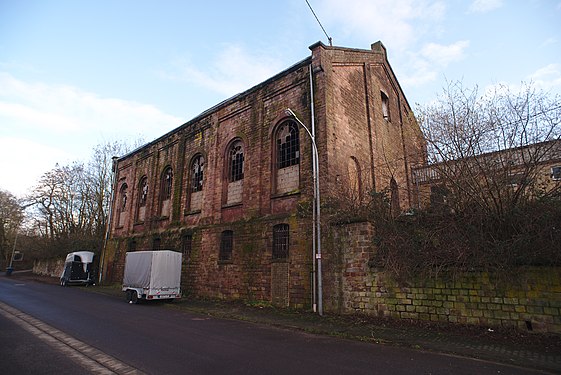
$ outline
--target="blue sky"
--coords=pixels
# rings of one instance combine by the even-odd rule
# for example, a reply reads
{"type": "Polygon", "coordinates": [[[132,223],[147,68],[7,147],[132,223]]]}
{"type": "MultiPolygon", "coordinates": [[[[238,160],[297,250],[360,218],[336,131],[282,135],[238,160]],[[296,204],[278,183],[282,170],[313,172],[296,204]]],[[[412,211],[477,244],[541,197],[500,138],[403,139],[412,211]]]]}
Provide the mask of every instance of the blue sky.
{"type": "MultiPolygon", "coordinates": [[[[304,0],[267,1],[255,0],[196,2],[180,1],[116,0],[0,0],[0,188],[22,196],[32,188],[42,174],[56,165],[88,160],[95,145],[115,140],[135,141],[140,138],[149,141],[182,124],[213,105],[262,81],[310,55],[309,46],[320,40],[327,44],[327,40],[304,0]]],[[[343,0],[309,0],[336,46],[369,49],[372,43],[381,40],[387,48],[390,62],[411,105],[429,103],[446,85],[446,81],[462,80],[468,86],[478,85],[482,89],[501,83],[515,87],[522,82],[534,81],[537,86],[554,93],[561,93],[561,0],[555,0],[343,0]]]]}

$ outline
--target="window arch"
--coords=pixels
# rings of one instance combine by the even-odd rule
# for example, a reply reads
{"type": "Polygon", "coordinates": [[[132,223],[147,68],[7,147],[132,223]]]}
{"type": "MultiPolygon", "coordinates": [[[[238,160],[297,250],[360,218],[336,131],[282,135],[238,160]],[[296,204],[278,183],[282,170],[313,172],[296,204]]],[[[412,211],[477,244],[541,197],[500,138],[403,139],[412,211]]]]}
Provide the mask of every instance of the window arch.
{"type": "Polygon", "coordinates": [[[389,121],[391,121],[390,112],[390,103],[388,95],[385,92],[381,91],[381,99],[382,109],[382,113],[384,120],[389,121]]]}
{"type": "Polygon", "coordinates": [[[163,201],[171,199],[173,182],[173,172],[172,168],[169,166],[164,169],[164,170],[161,181],[161,200],[163,201]]]}
{"type": "Polygon", "coordinates": [[[228,176],[229,182],[233,182],[241,180],[244,178],[244,146],[242,141],[238,139],[233,142],[230,146],[228,152],[228,176]]]}
{"type": "Polygon", "coordinates": [[[127,207],[128,193],[128,186],[125,182],[121,187],[119,191],[118,211],[118,226],[124,226],[127,207]]]}
{"type": "Polygon", "coordinates": [[[273,189],[276,194],[280,194],[289,193],[298,189],[300,184],[300,150],[299,131],[298,124],[294,121],[290,119],[286,119],[277,126],[273,134],[273,173],[274,177],[273,182],[273,189]]]}
{"type": "Polygon", "coordinates": [[[190,178],[191,188],[190,190],[192,193],[202,191],[203,187],[204,167],[205,162],[204,158],[201,154],[197,154],[193,159],[190,170],[190,178]]]}
{"type": "Polygon", "coordinates": [[[280,124],[275,135],[277,158],[277,168],[280,169],[299,164],[300,160],[299,130],[297,124],[292,120],[286,120],[280,124]]]}
{"type": "Polygon", "coordinates": [[[225,160],[225,181],[223,193],[223,203],[226,205],[233,205],[242,203],[243,199],[243,183],[245,171],[245,147],[243,141],[238,138],[231,141],[226,149],[225,160]]]}
{"type": "Polygon", "coordinates": [[[204,173],[205,159],[201,154],[198,154],[193,157],[189,166],[189,170],[187,188],[187,209],[191,212],[200,211],[202,207],[202,194],[204,177],[204,173]]]}
{"type": "Polygon", "coordinates": [[[148,198],[148,188],[149,190],[148,180],[146,176],[142,176],[140,180],[138,186],[138,194],[137,205],[136,220],[140,222],[144,221],[146,213],[146,209],[148,198]]]}
{"type": "Polygon", "coordinates": [[[125,182],[121,187],[120,189],[119,198],[119,211],[122,212],[126,211],[127,206],[128,192],[128,186],[125,182]]]}
{"type": "Polygon", "coordinates": [[[145,207],[147,203],[148,191],[148,180],[146,176],[143,176],[140,181],[139,184],[139,206],[141,207],[145,207]]]}
{"type": "Polygon", "coordinates": [[[160,215],[163,217],[169,217],[170,215],[171,200],[173,188],[173,171],[171,167],[167,166],[164,170],[161,177],[160,188],[160,215]]]}

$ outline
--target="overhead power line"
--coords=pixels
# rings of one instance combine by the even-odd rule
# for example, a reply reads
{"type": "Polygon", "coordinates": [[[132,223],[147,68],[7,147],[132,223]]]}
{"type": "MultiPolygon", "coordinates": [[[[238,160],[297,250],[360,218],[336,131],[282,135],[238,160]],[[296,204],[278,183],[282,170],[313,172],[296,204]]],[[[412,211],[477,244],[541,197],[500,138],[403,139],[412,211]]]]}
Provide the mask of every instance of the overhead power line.
{"type": "Polygon", "coordinates": [[[316,19],[318,23],[323,31],[329,42],[329,45],[332,46],[332,39],[327,33],[325,29],[320,21],[318,17],[314,11],[308,0],[306,0],[306,2],[309,8],[316,19]]]}

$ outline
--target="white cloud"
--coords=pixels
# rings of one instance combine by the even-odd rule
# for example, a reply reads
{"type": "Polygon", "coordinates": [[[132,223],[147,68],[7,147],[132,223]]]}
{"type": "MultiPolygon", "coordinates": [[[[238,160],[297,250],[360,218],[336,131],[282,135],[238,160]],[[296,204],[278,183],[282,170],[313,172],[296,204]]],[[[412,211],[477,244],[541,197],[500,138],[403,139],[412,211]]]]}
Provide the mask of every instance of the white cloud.
{"type": "Polygon", "coordinates": [[[73,160],[72,155],[67,153],[62,149],[56,147],[52,147],[33,141],[27,139],[10,137],[1,137],[0,140],[0,189],[6,190],[14,194],[19,197],[26,195],[38,181],[42,174],[54,168],[57,163],[71,162],[73,160]]]}
{"type": "Polygon", "coordinates": [[[342,28],[344,33],[357,37],[364,36],[372,41],[380,39],[394,50],[406,48],[419,38],[419,29],[414,26],[414,21],[423,21],[424,27],[428,24],[440,19],[444,16],[446,7],[444,1],[424,0],[325,0],[321,5],[320,13],[321,17],[326,19],[328,24],[342,28]]]}
{"type": "Polygon", "coordinates": [[[132,141],[142,138],[150,140],[182,124],[184,120],[165,114],[153,106],[115,98],[104,98],[90,92],[66,85],[52,85],[39,82],[28,82],[20,80],[7,73],[0,72],[0,164],[0,188],[8,189],[16,194],[23,194],[23,187],[29,189],[38,176],[53,168],[55,163],[68,163],[74,161],[85,161],[91,156],[92,148],[101,143],[114,140],[132,141]]]}
{"type": "Polygon", "coordinates": [[[540,44],[540,48],[550,48],[550,46],[557,44],[557,39],[554,37],[550,37],[545,40],[540,44]]]}
{"type": "Polygon", "coordinates": [[[536,86],[545,90],[554,90],[561,91],[561,64],[557,63],[555,64],[550,64],[537,70],[528,77],[531,82],[535,83],[536,86]]]}
{"type": "Polygon", "coordinates": [[[102,98],[95,94],[65,85],[49,85],[42,83],[30,83],[19,80],[7,73],[0,73],[0,116],[11,122],[17,123],[29,129],[39,129],[70,136],[93,132],[99,134],[136,134],[146,132],[150,135],[158,135],[162,131],[154,132],[154,127],[164,127],[170,129],[181,124],[181,119],[163,113],[153,106],[115,98],[102,98]]]}
{"type": "Polygon", "coordinates": [[[275,59],[258,53],[249,53],[243,47],[236,45],[227,45],[219,55],[215,56],[214,60],[209,66],[204,68],[198,67],[186,59],[180,60],[174,62],[172,71],[163,73],[167,79],[179,80],[192,83],[213,91],[229,96],[236,94],[249,88],[269,78],[283,69],[284,67],[281,61],[275,59]]]}
{"type": "Polygon", "coordinates": [[[512,93],[516,94],[523,93],[530,87],[549,92],[555,95],[561,95],[561,64],[555,63],[557,64],[550,64],[539,69],[533,73],[526,77],[524,81],[514,83],[512,82],[499,82],[486,86],[483,91],[485,95],[491,95],[496,93],[500,93],[504,94],[508,93],[512,93]]]}
{"type": "Polygon", "coordinates": [[[463,40],[448,45],[444,45],[433,43],[429,43],[423,46],[419,52],[415,53],[411,53],[411,57],[409,59],[413,74],[404,74],[400,80],[405,84],[411,86],[420,86],[438,79],[438,72],[444,69],[453,62],[462,61],[465,57],[465,51],[469,46],[469,41],[463,40]]]}
{"type": "Polygon", "coordinates": [[[473,13],[485,13],[500,8],[503,4],[503,0],[476,0],[474,1],[473,1],[469,8],[469,11],[473,13]]]}
{"type": "Polygon", "coordinates": [[[444,45],[433,43],[429,43],[424,46],[419,54],[432,63],[434,63],[444,67],[448,65],[452,62],[458,61],[462,60],[465,56],[465,49],[470,45],[469,41],[463,40],[464,41],[459,41],[449,45],[444,45]]]}

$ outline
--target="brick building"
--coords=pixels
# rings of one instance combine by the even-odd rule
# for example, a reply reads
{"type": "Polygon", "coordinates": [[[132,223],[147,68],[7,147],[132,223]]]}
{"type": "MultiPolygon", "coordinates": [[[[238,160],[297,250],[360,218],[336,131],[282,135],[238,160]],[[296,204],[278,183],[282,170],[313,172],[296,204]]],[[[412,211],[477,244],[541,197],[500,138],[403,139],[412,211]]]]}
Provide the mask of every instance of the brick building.
{"type": "MultiPolygon", "coordinates": [[[[395,212],[413,206],[414,187],[408,173],[413,166],[422,164],[425,147],[423,137],[409,105],[388,62],[385,47],[378,41],[368,50],[332,47],[317,43],[310,47],[311,56],[260,84],[219,104],[150,143],[115,160],[115,198],[113,202],[110,237],[103,256],[103,279],[119,283],[122,279],[125,253],[130,250],[171,249],[184,252],[182,282],[184,291],[199,296],[229,299],[260,300],[283,306],[310,307],[311,301],[313,259],[312,246],[313,224],[311,210],[313,200],[312,147],[308,134],[297,119],[309,129],[315,129],[319,161],[319,179],[322,202],[345,202],[341,199],[366,200],[370,191],[388,191],[395,212]],[[298,117],[290,116],[289,109],[298,117]]],[[[340,250],[326,240],[323,251],[325,266],[325,300],[329,309],[337,305],[337,274],[340,250]]]]}
{"type": "Polygon", "coordinates": [[[485,153],[472,157],[451,160],[412,168],[412,174],[411,178],[415,186],[416,205],[420,208],[442,208],[453,209],[455,205],[465,204],[466,199],[480,196],[493,197],[494,201],[499,201],[504,204],[512,204],[514,200],[522,197],[533,199],[537,196],[558,196],[561,189],[561,140],[557,139],[485,153]]]}

